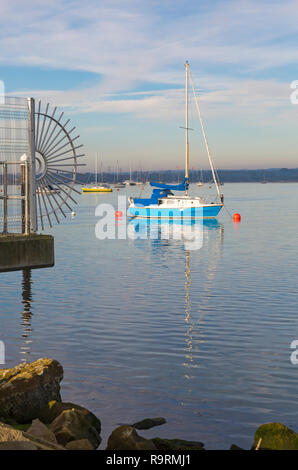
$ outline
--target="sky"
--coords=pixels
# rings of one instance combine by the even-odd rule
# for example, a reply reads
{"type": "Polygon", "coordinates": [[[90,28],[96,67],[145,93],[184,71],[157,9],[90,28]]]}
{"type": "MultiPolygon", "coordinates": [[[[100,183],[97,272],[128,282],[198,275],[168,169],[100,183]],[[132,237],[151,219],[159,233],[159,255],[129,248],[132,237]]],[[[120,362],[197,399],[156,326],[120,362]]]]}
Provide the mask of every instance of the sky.
{"type": "MultiPolygon", "coordinates": [[[[200,103],[211,152],[217,168],[247,168],[298,167],[298,104],[291,103],[291,83],[298,78],[298,1],[187,0],[52,0],[48,2],[41,0],[0,0],[0,78],[4,83],[6,93],[15,96],[31,96],[59,107],[77,128],[86,153],[86,171],[94,169],[94,156],[97,151],[105,169],[115,169],[118,161],[121,169],[171,169],[184,168],[185,139],[183,128],[185,119],[184,68],[185,59],[189,61],[200,103]]],[[[190,110],[190,166],[196,169],[209,167],[196,110],[191,100],[190,110]]]]}

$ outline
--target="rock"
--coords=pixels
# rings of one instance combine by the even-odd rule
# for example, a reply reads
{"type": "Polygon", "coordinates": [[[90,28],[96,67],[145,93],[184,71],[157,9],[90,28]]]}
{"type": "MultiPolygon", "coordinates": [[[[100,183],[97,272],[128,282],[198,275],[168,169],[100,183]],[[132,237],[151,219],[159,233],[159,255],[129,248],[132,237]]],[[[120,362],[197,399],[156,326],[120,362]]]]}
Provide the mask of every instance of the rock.
{"type": "Polygon", "coordinates": [[[28,441],[10,441],[8,442],[0,442],[0,451],[3,450],[10,450],[8,451],[15,450],[38,450],[37,448],[32,442],[28,441]]]}
{"type": "Polygon", "coordinates": [[[89,440],[85,439],[82,439],[80,440],[71,441],[66,445],[66,449],[69,450],[92,450],[94,449],[89,440]]]}
{"type": "Polygon", "coordinates": [[[159,426],[166,423],[166,422],[165,418],[161,417],[156,417],[158,418],[148,418],[138,422],[132,425],[135,429],[142,430],[146,430],[156,426],[159,426]]]}
{"type": "Polygon", "coordinates": [[[72,409],[74,410],[65,410],[54,420],[50,426],[50,430],[55,434],[58,443],[64,446],[71,441],[84,439],[88,439],[92,445],[95,450],[98,447],[101,441],[99,433],[90,423],[86,418],[84,412],[78,410],[72,409]]]}
{"type": "Polygon", "coordinates": [[[189,441],[177,439],[171,439],[153,438],[152,440],[154,444],[158,450],[204,450],[204,444],[200,442],[193,441],[189,441]]]}
{"type": "Polygon", "coordinates": [[[0,449],[15,450],[64,450],[64,448],[53,442],[50,442],[25,432],[23,432],[3,423],[0,423],[0,449]],[[9,447],[8,444],[16,444],[12,447],[9,447]]]}
{"type": "Polygon", "coordinates": [[[157,450],[152,440],[148,440],[138,435],[134,427],[127,425],[122,425],[115,429],[109,437],[107,446],[106,450],[157,450]]]}
{"type": "Polygon", "coordinates": [[[33,419],[37,418],[41,410],[49,401],[54,400],[61,401],[60,392],[60,382],[63,377],[63,368],[57,361],[47,358],[39,359],[31,363],[19,365],[11,369],[0,369],[0,417],[13,419],[19,423],[27,423],[33,419]]]}
{"type": "Polygon", "coordinates": [[[71,403],[66,403],[54,401],[51,401],[42,409],[39,418],[43,423],[47,424],[51,424],[63,411],[68,410],[78,410],[82,412],[85,418],[90,424],[92,426],[100,433],[101,431],[101,423],[99,419],[91,412],[85,408],[75,404],[71,403]]]}
{"type": "Polygon", "coordinates": [[[36,436],[30,434],[26,432],[22,433],[26,439],[27,437],[37,448],[37,450],[65,450],[64,447],[56,443],[48,441],[36,436]]]}
{"type": "Polygon", "coordinates": [[[31,427],[31,423],[22,424],[18,424],[14,423],[16,424],[12,424],[12,427],[18,430],[22,431],[26,431],[31,427]]]}
{"type": "Polygon", "coordinates": [[[236,450],[243,451],[246,449],[243,449],[238,446],[234,444],[232,444],[230,448],[230,450],[236,450]]]}
{"type": "Polygon", "coordinates": [[[44,424],[38,419],[34,419],[30,428],[26,431],[32,436],[38,437],[46,441],[52,442],[57,444],[57,441],[54,433],[44,424]]]}
{"type": "Polygon", "coordinates": [[[0,423],[0,442],[11,441],[24,441],[28,440],[26,439],[21,431],[14,428],[13,427],[3,423],[0,423]]]}
{"type": "Polygon", "coordinates": [[[19,424],[14,420],[9,419],[1,418],[1,422],[5,424],[9,425],[14,428],[21,431],[27,431],[30,426],[31,426],[31,422],[29,423],[19,424]]]}
{"type": "Polygon", "coordinates": [[[298,435],[292,430],[286,426],[280,423],[268,423],[260,426],[257,430],[255,434],[253,448],[255,448],[259,441],[261,437],[262,440],[259,449],[262,450],[298,450],[298,435]]]}

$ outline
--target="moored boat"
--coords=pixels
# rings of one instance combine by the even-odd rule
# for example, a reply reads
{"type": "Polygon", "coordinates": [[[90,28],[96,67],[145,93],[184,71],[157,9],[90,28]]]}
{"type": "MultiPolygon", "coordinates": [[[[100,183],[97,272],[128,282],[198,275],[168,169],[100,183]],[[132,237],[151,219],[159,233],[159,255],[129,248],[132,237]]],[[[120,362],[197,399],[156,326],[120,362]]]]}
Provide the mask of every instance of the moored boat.
{"type": "Polygon", "coordinates": [[[186,142],[185,167],[185,177],[182,183],[175,185],[149,182],[154,189],[150,198],[141,198],[129,197],[128,215],[132,217],[147,218],[165,218],[169,219],[174,218],[187,219],[216,218],[223,206],[224,198],[220,191],[217,175],[211,155],[197,98],[188,62],[185,62],[186,110],[185,136],[186,142]],[[214,198],[192,197],[189,194],[189,164],[188,111],[188,92],[189,78],[191,82],[196,106],[198,113],[213,179],[216,189],[216,194],[214,198]],[[184,196],[179,196],[174,195],[172,191],[184,191],[184,196]]]}
{"type": "MultiPolygon", "coordinates": [[[[87,193],[96,193],[100,192],[103,193],[107,193],[112,192],[112,188],[106,183],[100,182],[102,183],[97,183],[97,164],[98,156],[96,153],[95,162],[95,184],[87,186],[82,186],[82,192],[87,193]]],[[[101,172],[102,178],[103,180],[102,164],[101,165],[101,172]]]]}

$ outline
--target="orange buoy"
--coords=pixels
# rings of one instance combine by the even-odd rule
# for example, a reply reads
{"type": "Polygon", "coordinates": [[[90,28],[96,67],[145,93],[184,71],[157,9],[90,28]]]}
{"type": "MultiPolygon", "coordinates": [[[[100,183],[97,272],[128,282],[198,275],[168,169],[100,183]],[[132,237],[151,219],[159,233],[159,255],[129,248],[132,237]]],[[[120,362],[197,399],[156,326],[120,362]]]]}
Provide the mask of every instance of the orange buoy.
{"type": "Polygon", "coordinates": [[[241,215],[239,213],[235,213],[233,216],[233,221],[236,222],[240,222],[241,220],[241,215]]]}
{"type": "Polygon", "coordinates": [[[123,216],[123,212],[118,210],[115,212],[116,219],[117,218],[122,217],[123,216]]]}

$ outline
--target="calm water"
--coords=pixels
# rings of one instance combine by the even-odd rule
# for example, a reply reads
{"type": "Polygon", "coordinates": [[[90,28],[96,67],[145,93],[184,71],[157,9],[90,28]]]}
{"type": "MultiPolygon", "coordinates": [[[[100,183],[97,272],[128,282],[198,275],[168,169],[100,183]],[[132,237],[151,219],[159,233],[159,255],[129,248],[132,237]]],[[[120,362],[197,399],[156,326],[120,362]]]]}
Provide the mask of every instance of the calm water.
{"type": "Polygon", "coordinates": [[[167,425],[142,433],[145,437],[156,436],[173,437],[203,441],[207,448],[227,448],[233,443],[249,448],[256,428],[264,422],[280,421],[298,431],[297,414],[298,368],[290,363],[290,342],[298,337],[297,301],[298,249],[298,184],[225,184],[224,190],[227,207],[232,213],[241,212],[242,224],[235,226],[224,210],[217,222],[204,226],[203,248],[189,251],[183,240],[137,239],[99,241],[95,236],[95,207],[100,201],[116,203],[117,193],[109,195],[83,194],[80,199],[76,217],[49,231],[55,234],[56,266],[50,269],[34,270],[30,273],[17,272],[0,274],[1,293],[0,308],[0,339],[6,342],[6,366],[46,356],[59,360],[64,365],[65,377],[62,383],[62,398],[87,406],[102,419],[104,441],[119,422],[131,423],[146,417],[165,416],[167,425]]]}

